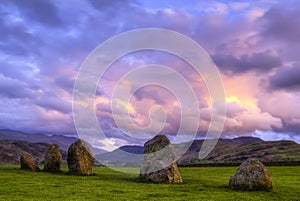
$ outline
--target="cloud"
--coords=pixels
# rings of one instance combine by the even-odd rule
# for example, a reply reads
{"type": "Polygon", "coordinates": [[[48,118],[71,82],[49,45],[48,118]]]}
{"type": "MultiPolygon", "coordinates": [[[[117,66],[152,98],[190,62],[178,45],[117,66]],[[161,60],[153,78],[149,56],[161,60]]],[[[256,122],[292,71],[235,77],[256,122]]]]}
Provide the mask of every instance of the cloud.
{"type": "Polygon", "coordinates": [[[233,118],[238,115],[242,113],[242,112],[246,110],[240,106],[237,102],[229,102],[226,107],[227,111],[226,113],[227,117],[232,118],[233,118]]]}
{"type": "Polygon", "coordinates": [[[74,85],[75,80],[67,76],[59,76],[61,77],[57,77],[54,82],[60,87],[65,90],[71,92],[72,92],[74,85]]]}
{"type": "Polygon", "coordinates": [[[101,10],[110,9],[129,9],[127,8],[131,6],[130,5],[135,3],[138,1],[134,0],[135,1],[127,0],[120,1],[118,0],[103,1],[95,0],[89,0],[92,5],[97,9],[101,10]]]}
{"type": "Polygon", "coordinates": [[[245,72],[250,71],[265,72],[277,67],[281,66],[282,62],[279,56],[272,55],[270,52],[267,51],[263,52],[254,53],[251,55],[243,55],[240,57],[235,57],[234,55],[226,54],[221,54],[213,55],[213,60],[219,68],[225,72],[228,72],[232,74],[245,72]]]}
{"type": "Polygon", "coordinates": [[[291,66],[292,67],[287,67],[279,68],[277,69],[274,75],[269,78],[270,86],[270,88],[274,90],[277,89],[295,90],[299,90],[300,88],[300,63],[296,63],[291,66]]]}
{"type": "Polygon", "coordinates": [[[234,3],[229,3],[230,8],[234,10],[239,10],[237,11],[243,10],[249,7],[250,5],[250,3],[248,2],[232,2],[234,3]]]}
{"type": "Polygon", "coordinates": [[[32,98],[34,97],[33,92],[34,91],[30,90],[26,84],[15,79],[8,78],[0,74],[0,96],[2,96],[10,98],[32,98]]]}
{"type": "Polygon", "coordinates": [[[282,140],[292,140],[298,143],[299,145],[300,141],[300,136],[296,136],[288,133],[283,133],[268,131],[262,131],[258,130],[254,132],[252,136],[254,137],[258,137],[262,139],[263,140],[267,141],[282,140]]]}
{"type": "Polygon", "coordinates": [[[243,131],[249,133],[253,132],[258,129],[258,130],[262,130],[266,131],[271,130],[275,128],[281,128],[282,126],[282,122],[280,118],[273,117],[273,116],[268,113],[260,112],[249,112],[243,114],[237,118],[238,120],[242,121],[242,129],[237,131],[239,132],[243,131]]]}
{"type": "Polygon", "coordinates": [[[170,94],[165,94],[168,92],[161,93],[163,89],[161,87],[155,86],[146,87],[140,88],[135,94],[134,92],[134,97],[139,101],[141,101],[143,99],[149,99],[154,100],[155,104],[164,105],[168,102],[172,100],[172,98],[170,98],[170,94]]]}
{"type": "Polygon", "coordinates": [[[43,94],[42,96],[36,98],[34,101],[35,104],[49,111],[56,111],[65,114],[67,114],[71,112],[71,105],[70,101],[63,99],[65,98],[57,97],[56,95],[52,94],[46,94],[48,95],[43,94]]]}
{"type": "Polygon", "coordinates": [[[298,92],[291,92],[282,90],[280,91],[275,91],[263,93],[260,94],[258,98],[259,98],[258,104],[260,108],[264,111],[269,113],[275,117],[281,118],[284,125],[280,128],[276,129],[276,131],[281,132],[287,132],[297,134],[299,133],[300,123],[300,110],[296,109],[300,107],[300,93],[298,92]]]}
{"type": "Polygon", "coordinates": [[[292,8],[288,8],[287,6],[277,6],[273,7],[267,11],[261,19],[260,18],[262,25],[263,29],[262,33],[263,37],[267,38],[271,38],[278,39],[285,42],[292,43],[300,43],[299,34],[300,36],[300,25],[299,27],[300,19],[300,9],[299,4],[295,4],[292,8]]]}
{"type": "Polygon", "coordinates": [[[19,17],[25,17],[31,20],[39,23],[44,26],[46,26],[44,25],[56,27],[57,26],[62,26],[63,24],[62,20],[59,15],[58,8],[57,10],[56,5],[51,3],[51,1],[47,1],[41,0],[43,1],[37,0],[25,1],[11,0],[7,0],[2,3],[10,4],[18,8],[19,12],[22,15],[19,17]]]}
{"type": "Polygon", "coordinates": [[[219,1],[206,1],[204,2],[205,1],[198,3],[199,4],[195,7],[199,10],[207,13],[221,13],[223,14],[228,12],[228,5],[219,1]]]}
{"type": "Polygon", "coordinates": [[[263,112],[259,107],[253,105],[253,107],[247,107],[247,105],[242,105],[243,103],[236,100],[233,100],[227,103],[227,117],[224,130],[224,135],[229,135],[238,133],[239,134],[246,134],[254,132],[256,130],[261,130],[265,131],[272,130],[276,128],[278,129],[282,128],[282,122],[280,118],[274,116],[267,112],[263,112]]]}
{"type": "Polygon", "coordinates": [[[0,51],[10,55],[14,55],[26,57],[26,56],[37,55],[39,54],[38,48],[37,48],[40,43],[40,41],[36,40],[32,34],[28,28],[21,23],[19,22],[10,22],[9,17],[5,15],[1,17],[5,20],[5,23],[0,23],[1,30],[0,35],[2,39],[3,43],[0,43],[0,51]]]}
{"type": "Polygon", "coordinates": [[[27,99],[13,99],[6,97],[0,97],[0,106],[1,110],[0,115],[0,127],[3,128],[18,130],[35,133],[37,132],[41,132],[53,134],[60,134],[64,133],[71,134],[75,132],[73,121],[71,116],[58,112],[59,111],[48,110],[31,103],[31,101],[27,99]]]}

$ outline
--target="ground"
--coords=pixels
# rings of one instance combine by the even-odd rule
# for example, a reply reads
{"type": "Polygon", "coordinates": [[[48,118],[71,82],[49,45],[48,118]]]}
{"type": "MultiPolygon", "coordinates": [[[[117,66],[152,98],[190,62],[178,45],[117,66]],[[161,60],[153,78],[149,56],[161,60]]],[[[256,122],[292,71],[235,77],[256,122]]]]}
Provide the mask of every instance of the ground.
{"type": "MultiPolygon", "coordinates": [[[[234,191],[228,188],[229,177],[234,174],[236,167],[215,167],[179,168],[185,183],[181,184],[159,184],[141,183],[137,174],[128,174],[120,172],[103,167],[98,167],[94,168],[95,175],[91,176],[78,176],[68,175],[65,173],[57,174],[42,172],[30,172],[19,169],[19,166],[5,165],[0,165],[0,200],[98,200],[176,200],[277,200],[300,200],[300,167],[269,167],[273,183],[274,190],[270,192],[246,192],[234,191]]],[[[136,168],[129,169],[134,172],[139,172],[136,168]]],[[[65,165],[62,169],[67,172],[65,165]]]]}

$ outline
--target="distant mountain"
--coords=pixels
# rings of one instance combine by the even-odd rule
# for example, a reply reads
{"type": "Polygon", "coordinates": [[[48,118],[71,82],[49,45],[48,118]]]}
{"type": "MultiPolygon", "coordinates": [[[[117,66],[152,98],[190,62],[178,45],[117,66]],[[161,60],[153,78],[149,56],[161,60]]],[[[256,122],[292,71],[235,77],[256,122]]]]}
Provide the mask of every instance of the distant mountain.
{"type": "Polygon", "coordinates": [[[143,160],[143,156],[144,148],[140,146],[123,146],[113,151],[96,155],[95,158],[99,162],[104,165],[115,166],[139,166],[143,160]]]}
{"type": "Polygon", "coordinates": [[[0,140],[17,140],[30,142],[39,143],[56,144],[60,145],[60,148],[64,150],[67,150],[70,145],[71,144],[77,140],[79,139],[75,137],[69,137],[62,135],[51,135],[51,136],[43,134],[30,134],[23,132],[19,131],[7,130],[0,130],[0,140]]]}
{"type": "Polygon", "coordinates": [[[238,139],[228,140],[221,139],[210,154],[203,160],[198,159],[199,151],[203,141],[194,141],[191,147],[178,161],[178,163],[183,165],[190,164],[217,163],[239,163],[249,158],[257,158],[263,162],[281,162],[300,161],[300,145],[292,141],[288,141],[284,140],[280,141],[269,141],[255,140],[248,143],[242,139],[236,138],[238,139]]]}
{"type": "MultiPolygon", "coordinates": [[[[290,161],[300,161],[300,145],[292,141],[264,141],[258,138],[250,137],[240,137],[233,139],[220,139],[210,154],[205,159],[201,160],[198,158],[200,150],[204,140],[196,140],[191,143],[191,145],[184,155],[177,161],[179,165],[201,164],[216,163],[239,163],[250,157],[254,157],[259,159],[264,162],[274,162],[279,161],[283,162],[290,161]]],[[[66,158],[66,152],[71,143],[77,140],[77,138],[60,135],[54,135],[50,136],[42,134],[30,134],[22,132],[9,130],[0,130],[0,163],[18,163],[20,154],[25,150],[35,156],[40,162],[44,160],[44,155],[49,143],[54,143],[59,144],[64,158],[66,158]]],[[[96,160],[105,165],[116,166],[140,166],[143,159],[143,152],[144,150],[142,146],[123,146],[111,152],[107,152],[90,146],[95,156],[96,160]]],[[[178,153],[178,149],[182,148],[186,143],[180,143],[174,145],[175,152],[178,153]]]]}
{"type": "Polygon", "coordinates": [[[135,146],[123,146],[119,148],[121,150],[129,153],[136,154],[143,154],[144,152],[144,147],[140,146],[133,145],[135,146]]]}
{"type": "MultiPolygon", "coordinates": [[[[9,130],[0,130],[0,140],[12,140],[25,141],[35,143],[37,143],[58,144],[62,150],[63,150],[67,151],[70,145],[74,142],[78,140],[78,138],[76,137],[70,137],[62,135],[55,135],[35,134],[31,134],[19,131],[9,130]]],[[[91,150],[96,154],[105,153],[106,151],[101,149],[90,146],[91,150]]]]}
{"type": "MultiPolygon", "coordinates": [[[[213,156],[211,155],[214,154],[219,155],[223,155],[227,153],[234,153],[238,150],[234,150],[240,146],[247,145],[255,143],[263,143],[264,141],[259,138],[253,137],[237,137],[239,138],[229,139],[219,139],[216,145],[212,151],[202,162],[205,161],[210,160],[210,162],[227,162],[225,161],[215,161],[213,156]]],[[[178,161],[178,163],[187,163],[190,161],[194,162],[193,163],[197,162],[200,150],[204,141],[205,140],[194,140],[187,151],[186,152],[178,161]]],[[[176,144],[174,145],[175,151],[183,146],[185,146],[185,143],[179,143],[181,144],[176,144]]]]}
{"type": "MultiPolygon", "coordinates": [[[[0,140],[0,164],[19,164],[21,153],[26,152],[30,153],[33,157],[37,159],[40,164],[44,161],[45,154],[49,144],[45,143],[33,143],[25,141],[7,140],[0,140]]],[[[63,160],[65,161],[67,157],[66,151],[65,151],[61,149],[60,151],[62,155],[63,160]]]]}
{"type": "MultiPolygon", "coordinates": [[[[204,140],[194,140],[191,145],[184,155],[177,161],[179,165],[199,164],[216,163],[239,163],[250,157],[254,157],[259,159],[264,162],[274,162],[279,161],[283,162],[296,161],[300,161],[300,145],[292,141],[264,141],[258,138],[250,137],[241,137],[233,139],[220,139],[211,153],[203,160],[198,159],[200,149],[204,141],[204,140]]],[[[140,166],[143,159],[143,147],[139,146],[124,146],[111,152],[100,154],[95,157],[100,163],[113,166],[140,166]],[[134,153],[135,155],[129,154],[134,153]]],[[[186,144],[184,143],[174,145],[175,153],[186,144]]]]}

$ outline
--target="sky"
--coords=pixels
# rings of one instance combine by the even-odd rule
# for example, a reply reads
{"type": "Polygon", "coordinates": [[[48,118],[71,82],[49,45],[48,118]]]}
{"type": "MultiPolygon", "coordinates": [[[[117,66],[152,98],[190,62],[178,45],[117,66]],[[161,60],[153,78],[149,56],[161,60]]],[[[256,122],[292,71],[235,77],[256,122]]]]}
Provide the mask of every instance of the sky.
{"type": "MultiPolygon", "coordinates": [[[[34,133],[76,135],[72,109],[72,95],[75,80],[86,57],[100,44],[117,34],[135,29],[150,28],[159,28],[172,30],[190,37],[206,50],[218,68],[224,85],[227,111],[222,137],[232,138],[240,136],[253,136],[268,140],[294,140],[300,144],[300,2],[291,0],[285,1],[268,0],[246,1],[171,1],[113,0],[109,1],[83,0],[31,0],[27,1],[11,0],[0,0],[0,129],[11,129],[34,133]]],[[[200,114],[199,118],[192,120],[199,122],[197,137],[204,137],[209,127],[212,111],[211,98],[208,90],[201,76],[196,74],[185,61],[171,54],[158,51],[145,50],[127,55],[114,62],[99,81],[95,99],[95,108],[99,124],[108,139],[116,146],[140,143],[138,139],[124,133],[115,122],[111,107],[113,89],[124,74],[140,65],[154,63],[169,66],[181,74],[190,84],[196,95],[200,114]]],[[[175,136],[180,124],[181,110],[189,109],[190,105],[186,103],[180,104],[174,95],[162,87],[153,85],[140,88],[133,94],[129,103],[122,100],[115,102],[121,111],[126,110],[134,124],[144,127],[150,124],[149,111],[153,106],[161,105],[166,114],[166,123],[161,132],[170,136],[175,136]]],[[[125,85],[123,90],[130,90],[133,85],[125,85]]],[[[130,130],[130,123],[124,122],[125,127],[130,130]]],[[[179,96],[185,96],[183,87],[179,96]]],[[[189,135],[189,128],[184,132],[189,135]]]]}

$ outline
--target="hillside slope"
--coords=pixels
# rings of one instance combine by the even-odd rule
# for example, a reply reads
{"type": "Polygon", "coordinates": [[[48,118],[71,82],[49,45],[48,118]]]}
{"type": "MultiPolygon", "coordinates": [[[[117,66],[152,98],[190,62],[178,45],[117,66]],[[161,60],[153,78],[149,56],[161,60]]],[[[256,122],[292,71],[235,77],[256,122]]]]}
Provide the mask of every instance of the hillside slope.
{"type": "Polygon", "coordinates": [[[248,143],[247,139],[243,142],[240,138],[230,140],[226,139],[221,139],[211,153],[203,160],[198,160],[199,151],[203,142],[202,140],[194,141],[190,148],[178,161],[179,164],[216,163],[239,163],[243,161],[248,158],[257,158],[264,162],[279,162],[300,161],[300,145],[292,141],[271,141],[253,140],[248,143]]]}
{"type": "MultiPolygon", "coordinates": [[[[250,137],[241,137],[233,139],[220,139],[210,154],[203,160],[198,159],[200,149],[204,140],[195,140],[183,156],[177,161],[179,165],[201,164],[214,163],[239,163],[250,157],[257,158],[264,162],[281,162],[300,161],[300,145],[292,141],[264,141],[258,138],[250,137]]],[[[96,159],[104,164],[108,164],[114,166],[140,166],[143,159],[143,147],[139,146],[125,146],[110,152],[103,154],[96,155],[96,159]],[[134,155],[128,153],[134,153],[134,155]]],[[[182,147],[184,143],[174,145],[175,152],[182,147]]]]}
{"type": "Polygon", "coordinates": [[[68,149],[69,145],[79,139],[75,137],[69,137],[62,135],[51,135],[51,136],[43,134],[29,134],[24,132],[11,130],[0,130],[0,140],[16,140],[37,143],[57,144],[59,145],[61,149],[66,150],[68,149]]]}
{"type": "MultiPolygon", "coordinates": [[[[264,162],[281,162],[300,161],[300,145],[292,141],[264,141],[258,138],[248,137],[240,137],[233,139],[220,139],[210,154],[202,161],[198,158],[201,147],[203,143],[203,140],[195,140],[184,155],[177,161],[179,165],[204,164],[215,163],[239,163],[250,157],[257,158],[264,162]]],[[[41,142],[36,143],[19,140],[1,140],[1,138],[6,138],[0,131],[0,163],[18,164],[21,153],[25,151],[30,153],[41,162],[44,160],[44,156],[49,143],[41,142]]],[[[103,153],[101,149],[95,152],[95,157],[100,163],[112,166],[140,166],[143,159],[143,146],[123,146],[111,152],[107,152],[103,153]]],[[[48,136],[44,137],[43,135],[37,138],[33,138],[36,134],[15,133],[9,137],[23,137],[27,139],[35,141],[44,141],[52,143],[57,143],[58,136],[52,138],[56,140],[49,140],[48,136]]],[[[64,159],[66,159],[66,152],[67,148],[75,138],[70,141],[64,140],[57,144],[65,143],[61,151],[64,159]]],[[[184,143],[174,145],[175,152],[182,147],[184,143]]],[[[69,138],[63,136],[62,139],[69,138]]]]}
{"type": "MultiPolygon", "coordinates": [[[[45,143],[33,143],[24,141],[8,140],[0,140],[0,164],[19,164],[20,157],[23,152],[27,152],[31,154],[35,158],[37,159],[40,164],[44,161],[45,154],[49,144],[45,143]]],[[[67,155],[65,150],[60,150],[64,161],[65,160],[67,155]]]]}
{"type": "Polygon", "coordinates": [[[142,162],[144,155],[143,157],[144,148],[140,146],[123,146],[111,152],[108,152],[103,154],[99,154],[95,156],[96,160],[105,165],[114,166],[139,166],[142,162]]]}
{"type": "MultiPolygon", "coordinates": [[[[58,144],[62,150],[67,151],[70,145],[74,142],[78,140],[78,138],[73,136],[55,135],[35,134],[31,134],[19,131],[9,130],[0,130],[0,140],[8,140],[25,141],[35,143],[37,143],[58,144]]],[[[89,146],[95,155],[96,154],[105,153],[106,151],[89,145],[89,146]]]]}

